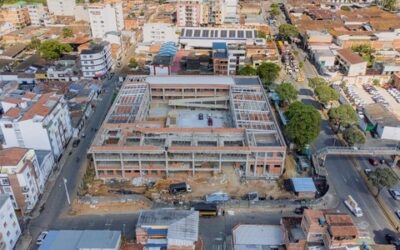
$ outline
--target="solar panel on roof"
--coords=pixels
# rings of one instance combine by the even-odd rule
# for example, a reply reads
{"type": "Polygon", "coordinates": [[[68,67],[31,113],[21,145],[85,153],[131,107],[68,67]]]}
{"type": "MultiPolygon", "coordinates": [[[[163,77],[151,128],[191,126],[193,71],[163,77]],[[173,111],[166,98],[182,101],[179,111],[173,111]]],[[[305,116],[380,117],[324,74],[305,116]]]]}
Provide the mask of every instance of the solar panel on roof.
{"type": "Polygon", "coordinates": [[[221,34],[219,35],[223,38],[226,38],[227,36],[227,30],[221,30],[221,34]]]}
{"type": "Polygon", "coordinates": [[[243,30],[239,30],[237,33],[238,38],[244,38],[244,31],[243,30]]]}
{"type": "Polygon", "coordinates": [[[252,32],[250,31],[246,31],[246,38],[252,38],[253,36],[252,37],[252,32]]]}
{"type": "Polygon", "coordinates": [[[203,30],[202,37],[204,38],[209,36],[209,30],[203,30]]]}
{"type": "Polygon", "coordinates": [[[194,37],[200,37],[201,33],[201,30],[195,30],[194,33],[194,37]]]}
{"type": "Polygon", "coordinates": [[[189,29],[186,31],[186,37],[192,37],[193,30],[189,29]]]}
{"type": "Polygon", "coordinates": [[[236,31],[234,30],[230,30],[229,33],[229,37],[231,38],[235,38],[236,31]]]}

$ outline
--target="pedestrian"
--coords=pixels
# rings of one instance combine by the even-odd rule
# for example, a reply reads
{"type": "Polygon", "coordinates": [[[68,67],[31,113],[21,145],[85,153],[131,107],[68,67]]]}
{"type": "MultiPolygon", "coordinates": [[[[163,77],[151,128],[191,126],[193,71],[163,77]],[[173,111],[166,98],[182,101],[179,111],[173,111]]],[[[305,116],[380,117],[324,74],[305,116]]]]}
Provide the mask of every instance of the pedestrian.
{"type": "Polygon", "coordinates": [[[225,216],[225,210],[223,208],[222,215],[225,216]]]}

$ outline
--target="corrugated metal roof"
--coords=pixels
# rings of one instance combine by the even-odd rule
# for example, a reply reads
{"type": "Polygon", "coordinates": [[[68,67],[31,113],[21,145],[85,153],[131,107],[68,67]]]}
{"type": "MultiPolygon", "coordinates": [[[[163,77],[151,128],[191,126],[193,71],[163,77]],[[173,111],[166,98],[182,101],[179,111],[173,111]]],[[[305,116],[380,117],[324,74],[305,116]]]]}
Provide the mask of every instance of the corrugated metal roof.
{"type": "Polygon", "coordinates": [[[279,246],[284,245],[284,234],[281,227],[278,225],[239,225],[233,229],[233,237],[234,249],[262,249],[261,246],[279,246]]]}
{"type": "Polygon", "coordinates": [[[293,185],[294,191],[297,192],[316,192],[316,188],[312,178],[292,178],[291,180],[293,185]]]}

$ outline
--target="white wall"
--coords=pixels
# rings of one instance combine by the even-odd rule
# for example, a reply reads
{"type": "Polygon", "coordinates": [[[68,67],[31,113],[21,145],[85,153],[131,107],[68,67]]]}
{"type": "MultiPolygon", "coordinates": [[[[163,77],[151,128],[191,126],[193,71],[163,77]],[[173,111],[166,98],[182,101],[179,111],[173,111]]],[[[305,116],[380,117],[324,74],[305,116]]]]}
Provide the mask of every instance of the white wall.
{"type": "Polygon", "coordinates": [[[99,6],[94,5],[88,7],[89,19],[93,38],[103,38],[107,32],[118,32],[123,30],[124,26],[123,18],[122,3],[116,3],[114,4],[106,4],[99,6]]]}
{"type": "Polygon", "coordinates": [[[74,12],[75,8],[76,5],[75,0],[47,0],[47,5],[50,13],[51,13],[57,16],[74,16],[74,12]]]}
{"type": "Polygon", "coordinates": [[[367,62],[363,62],[365,63],[354,64],[350,65],[349,68],[347,75],[350,76],[365,75],[367,66],[367,62]]]}
{"type": "Polygon", "coordinates": [[[381,139],[385,139],[392,140],[400,141],[400,127],[392,127],[386,126],[383,128],[380,126],[378,126],[377,131],[380,136],[381,139]]]}
{"type": "Polygon", "coordinates": [[[14,247],[17,241],[21,234],[21,230],[18,221],[13,207],[9,198],[8,197],[5,203],[4,203],[0,209],[0,234],[1,234],[6,245],[5,249],[10,250],[10,249],[14,249],[14,247]],[[6,227],[3,226],[6,224],[6,227]]]}
{"type": "Polygon", "coordinates": [[[169,24],[161,23],[145,23],[143,27],[143,42],[145,43],[162,42],[160,43],[172,41],[173,42],[178,43],[178,36],[176,33],[176,29],[173,25],[169,24]]]}

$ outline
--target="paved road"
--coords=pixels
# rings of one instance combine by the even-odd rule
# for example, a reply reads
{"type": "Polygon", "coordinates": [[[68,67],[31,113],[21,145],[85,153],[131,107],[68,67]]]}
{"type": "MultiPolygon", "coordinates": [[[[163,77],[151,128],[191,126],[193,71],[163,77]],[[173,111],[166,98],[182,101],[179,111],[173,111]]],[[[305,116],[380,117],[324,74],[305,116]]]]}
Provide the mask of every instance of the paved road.
{"type": "Polygon", "coordinates": [[[63,178],[68,179],[67,188],[71,196],[71,200],[74,198],[82,175],[84,171],[83,162],[85,160],[87,152],[96,133],[90,129],[93,128],[99,128],[107,112],[112,100],[112,97],[116,87],[114,83],[117,81],[116,76],[110,80],[105,81],[103,87],[104,85],[105,92],[100,97],[101,99],[98,103],[95,110],[87,122],[87,126],[85,131],[86,137],[81,139],[81,141],[77,148],[73,149],[72,153],[69,157],[67,152],[64,153],[64,157],[68,157],[64,166],[53,187],[45,205],[45,208],[41,214],[30,222],[29,230],[34,240],[42,230],[46,230],[55,222],[56,222],[59,216],[64,210],[68,208],[65,191],[63,184],[63,178]]]}

